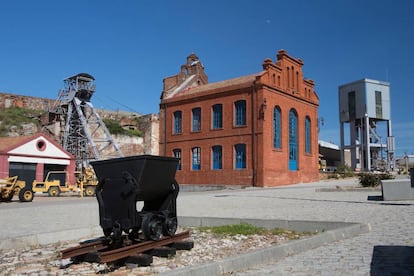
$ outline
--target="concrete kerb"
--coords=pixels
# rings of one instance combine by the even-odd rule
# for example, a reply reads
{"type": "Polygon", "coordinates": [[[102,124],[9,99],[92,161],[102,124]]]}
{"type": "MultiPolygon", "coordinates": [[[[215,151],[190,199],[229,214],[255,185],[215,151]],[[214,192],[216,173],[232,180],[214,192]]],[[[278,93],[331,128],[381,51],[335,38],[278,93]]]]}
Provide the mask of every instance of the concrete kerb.
{"type": "Polygon", "coordinates": [[[246,269],[259,265],[272,262],[287,256],[299,253],[325,244],[355,236],[360,234],[369,232],[371,228],[369,224],[339,222],[313,221],[264,220],[258,219],[211,218],[179,217],[179,226],[215,226],[231,224],[248,223],[259,227],[263,227],[271,229],[275,227],[304,232],[318,232],[319,234],[302,239],[288,242],[284,244],[272,246],[265,248],[223,259],[215,262],[165,272],[158,275],[190,275],[203,276],[220,275],[241,270],[246,269]]]}
{"type": "Polygon", "coordinates": [[[0,250],[11,249],[22,249],[30,247],[35,246],[50,244],[59,242],[76,240],[88,238],[92,238],[98,236],[102,236],[102,231],[101,227],[95,226],[93,227],[77,229],[70,229],[62,231],[45,233],[34,234],[30,235],[10,238],[8,239],[0,240],[0,250]]]}
{"type": "MultiPolygon", "coordinates": [[[[291,241],[284,244],[272,246],[251,252],[242,254],[214,262],[170,271],[162,273],[161,275],[216,275],[244,269],[271,262],[287,256],[299,253],[332,242],[352,237],[370,231],[370,224],[340,222],[312,221],[267,220],[263,219],[235,218],[192,217],[178,217],[178,224],[183,227],[215,226],[233,224],[248,223],[260,227],[271,229],[276,227],[301,232],[316,232],[320,233],[300,240],[291,241]]],[[[37,234],[0,240],[0,249],[19,249],[65,241],[71,241],[102,236],[102,229],[98,226],[79,229],[71,229],[57,232],[37,234]]]]}

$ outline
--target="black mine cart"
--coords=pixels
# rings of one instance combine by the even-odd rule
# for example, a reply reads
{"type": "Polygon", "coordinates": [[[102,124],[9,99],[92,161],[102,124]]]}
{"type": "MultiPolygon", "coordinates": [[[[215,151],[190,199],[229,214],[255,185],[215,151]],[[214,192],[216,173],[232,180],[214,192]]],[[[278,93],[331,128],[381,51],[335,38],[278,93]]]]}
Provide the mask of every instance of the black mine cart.
{"type": "Polygon", "coordinates": [[[103,160],[91,162],[99,182],[95,192],[99,205],[100,224],[105,235],[115,240],[120,240],[123,234],[127,234],[131,238],[137,239],[142,237],[147,240],[157,240],[163,236],[171,236],[175,234],[177,227],[176,199],[179,191],[179,186],[175,179],[175,175],[178,162],[177,158],[146,155],[141,155],[103,160]],[[144,201],[142,210],[137,211],[137,201],[144,201]]]}

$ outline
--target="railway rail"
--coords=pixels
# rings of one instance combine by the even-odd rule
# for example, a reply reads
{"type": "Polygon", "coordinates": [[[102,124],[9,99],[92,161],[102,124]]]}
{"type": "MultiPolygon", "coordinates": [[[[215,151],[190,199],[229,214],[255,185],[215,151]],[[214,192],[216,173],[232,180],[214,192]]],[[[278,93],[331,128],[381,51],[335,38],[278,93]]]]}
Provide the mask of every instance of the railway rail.
{"type": "Polygon", "coordinates": [[[77,262],[87,261],[88,262],[104,263],[125,262],[134,263],[140,265],[148,265],[152,263],[152,256],[169,257],[167,256],[175,255],[176,250],[191,250],[193,247],[193,243],[191,240],[187,240],[190,236],[189,230],[171,236],[164,237],[156,241],[130,241],[132,244],[120,246],[116,246],[107,238],[99,238],[81,243],[77,246],[68,248],[61,251],[61,259],[71,259],[77,262]]]}

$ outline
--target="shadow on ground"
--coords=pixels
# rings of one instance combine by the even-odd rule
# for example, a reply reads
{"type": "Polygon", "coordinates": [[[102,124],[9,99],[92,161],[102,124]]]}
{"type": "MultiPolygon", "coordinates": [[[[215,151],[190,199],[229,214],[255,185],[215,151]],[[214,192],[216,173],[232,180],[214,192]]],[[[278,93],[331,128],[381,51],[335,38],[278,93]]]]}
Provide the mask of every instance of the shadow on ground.
{"type": "Polygon", "coordinates": [[[374,246],[372,259],[371,262],[371,276],[388,275],[414,275],[414,246],[381,246],[374,246]]]}

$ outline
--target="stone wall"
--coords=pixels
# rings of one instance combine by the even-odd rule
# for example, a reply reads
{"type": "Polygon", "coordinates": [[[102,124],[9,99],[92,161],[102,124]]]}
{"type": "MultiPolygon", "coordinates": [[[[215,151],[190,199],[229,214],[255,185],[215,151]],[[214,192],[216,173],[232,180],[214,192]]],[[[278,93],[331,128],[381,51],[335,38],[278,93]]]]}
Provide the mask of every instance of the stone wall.
{"type": "Polygon", "coordinates": [[[0,109],[2,109],[12,107],[17,107],[38,110],[45,110],[48,106],[53,104],[55,100],[44,98],[35,97],[19,95],[7,93],[0,92],[0,109]]]}

